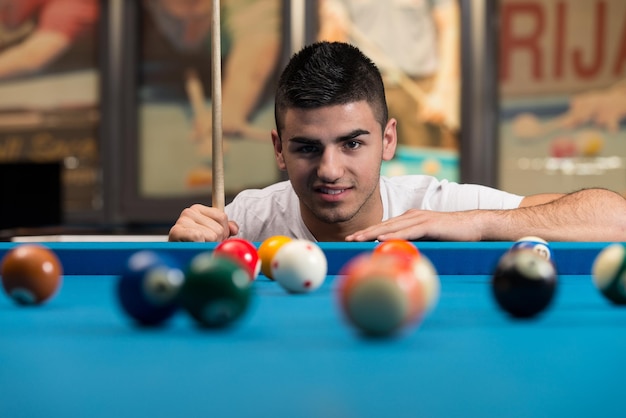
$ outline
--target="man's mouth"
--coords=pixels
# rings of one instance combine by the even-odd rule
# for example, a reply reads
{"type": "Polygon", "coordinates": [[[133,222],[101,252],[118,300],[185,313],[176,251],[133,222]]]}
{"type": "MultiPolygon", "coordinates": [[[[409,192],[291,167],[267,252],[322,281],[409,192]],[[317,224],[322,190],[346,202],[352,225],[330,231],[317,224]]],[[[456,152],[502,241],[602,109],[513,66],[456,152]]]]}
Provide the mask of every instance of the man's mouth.
{"type": "Polygon", "coordinates": [[[341,194],[341,193],[345,192],[346,189],[338,189],[322,188],[318,188],[319,192],[326,194],[333,195],[341,194]]]}

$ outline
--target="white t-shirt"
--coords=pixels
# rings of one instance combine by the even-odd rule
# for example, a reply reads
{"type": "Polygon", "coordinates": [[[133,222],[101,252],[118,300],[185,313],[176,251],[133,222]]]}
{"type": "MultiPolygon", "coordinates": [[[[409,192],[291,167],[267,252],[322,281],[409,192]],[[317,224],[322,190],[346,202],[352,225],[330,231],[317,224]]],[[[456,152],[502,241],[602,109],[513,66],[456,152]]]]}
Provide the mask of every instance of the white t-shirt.
{"type": "MultiPolygon", "coordinates": [[[[406,175],[408,176],[380,177],[380,188],[383,205],[383,221],[400,215],[413,208],[433,211],[448,212],[477,209],[513,209],[518,207],[523,197],[481,185],[461,184],[446,181],[423,175],[406,175]]],[[[289,181],[283,181],[262,189],[252,189],[243,191],[236,196],[230,204],[226,206],[225,211],[230,220],[236,221],[240,229],[238,236],[253,242],[259,242],[273,235],[282,235],[315,241],[314,237],[304,224],[300,214],[299,200],[289,181]]]]}

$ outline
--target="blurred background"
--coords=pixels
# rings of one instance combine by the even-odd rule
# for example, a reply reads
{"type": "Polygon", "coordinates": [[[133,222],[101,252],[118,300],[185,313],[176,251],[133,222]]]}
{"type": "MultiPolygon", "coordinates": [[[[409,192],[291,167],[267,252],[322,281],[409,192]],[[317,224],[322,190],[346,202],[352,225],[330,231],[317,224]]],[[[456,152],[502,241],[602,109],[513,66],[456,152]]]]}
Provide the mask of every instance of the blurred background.
{"type": "MultiPolygon", "coordinates": [[[[273,91],[278,75],[293,52],[316,40],[346,40],[362,48],[379,66],[385,80],[391,116],[397,118],[400,147],[395,158],[383,165],[383,175],[426,174],[454,181],[486,184],[516,193],[568,192],[587,187],[604,187],[626,194],[626,143],[624,120],[626,116],[626,2],[615,0],[225,0],[221,1],[221,58],[225,187],[228,202],[241,189],[262,187],[283,179],[275,166],[270,136],[273,121],[273,91]]],[[[211,0],[0,0],[0,237],[43,232],[166,233],[186,205],[211,202],[211,0]]]]}

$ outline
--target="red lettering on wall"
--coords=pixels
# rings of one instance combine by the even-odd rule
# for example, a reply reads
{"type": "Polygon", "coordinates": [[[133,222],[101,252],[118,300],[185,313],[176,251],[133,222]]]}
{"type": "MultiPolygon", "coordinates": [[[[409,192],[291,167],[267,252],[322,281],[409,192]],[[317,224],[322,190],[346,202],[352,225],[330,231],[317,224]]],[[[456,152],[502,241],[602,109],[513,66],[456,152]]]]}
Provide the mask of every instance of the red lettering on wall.
{"type": "Polygon", "coordinates": [[[604,59],[605,40],[606,14],[606,5],[604,1],[600,1],[596,4],[595,17],[595,24],[591,26],[594,28],[593,35],[593,48],[592,46],[593,56],[590,65],[585,66],[584,61],[584,53],[578,48],[573,51],[573,65],[574,71],[582,79],[590,79],[596,77],[601,69],[604,59]]]}
{"type": "Polygon", "coordinates": [[[626,13],[622,23],[622,29],[619,44],[617,51],[617,55],[615,63],[613,69],[613,76],[621,76],[624,71],[624,67],[626,64],[626,13]]]}
{"type": "Polygon", "coordinates": [[[538,4],[527,3],[519,4],[512,3],[503,5],[501,13],[501,21],[500,68],[500,73],[502,80],[506,81],[511,75],[511,66],[513,55],[520,51],[525,51],[531,55],[531,62],[532,74],[535,79],[542,79],[542,61],[543,57],[539,42],[545,26],[544,18],[544,14],[538,4]],[[532,30],[527,35],[516,35],[512,30],[516,26],[513,20],[524,16],[532,20],[533,24],[532,30]]]}
{"type": "Polygon", "coordinates": [[[555,39],[554,64],[554,75],[557,79],[562,77],[564,73],[565,42],[566,26],[566,5],[562,2],[558,2],[556,8],[556,23],[554,27],[555,31],[554,33],[555,39]]]}

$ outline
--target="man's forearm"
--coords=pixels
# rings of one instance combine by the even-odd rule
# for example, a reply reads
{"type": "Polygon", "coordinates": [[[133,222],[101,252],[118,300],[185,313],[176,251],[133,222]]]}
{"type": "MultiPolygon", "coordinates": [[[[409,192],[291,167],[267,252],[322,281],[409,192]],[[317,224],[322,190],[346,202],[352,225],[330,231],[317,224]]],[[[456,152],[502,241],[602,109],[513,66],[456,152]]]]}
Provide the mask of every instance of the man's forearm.
{"type": "Polygon", "coordinates": [[[505,211],[487,211],[479,218],[484,231],[482,235],[482,240],[515,240],[527,235],[536,235],[548,241],[626,241],[626,200],[617,193],[603,189],[586,189],[565,195],[548,203],[505,211]]]}

